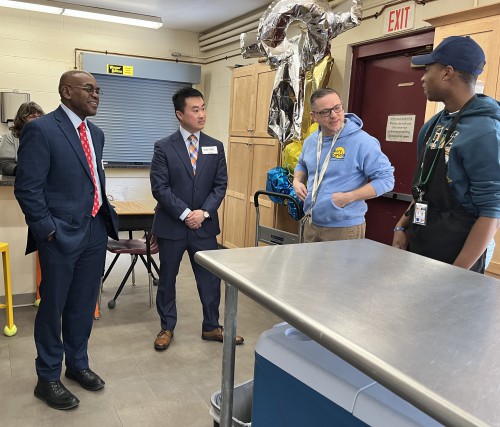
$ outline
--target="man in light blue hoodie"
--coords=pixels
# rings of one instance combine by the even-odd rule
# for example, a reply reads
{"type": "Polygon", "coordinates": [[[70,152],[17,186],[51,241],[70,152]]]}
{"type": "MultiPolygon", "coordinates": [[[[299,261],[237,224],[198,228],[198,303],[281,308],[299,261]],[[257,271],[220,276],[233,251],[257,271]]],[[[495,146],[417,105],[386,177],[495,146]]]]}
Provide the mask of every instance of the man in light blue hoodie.
{"type": "Polygon", "coordinates": [[[311,96],[311,116],[320,128],[304,141],[303,148],[294,172],[293,187],[299,198],[304,201],[304,242],[311,242],[341,240],[364,238],[366,229],[364,216],[367,210],[366,200],[377,197],[384,193],[392,190],[394,185],[394,169],[387,158],[382,152],[378,141],[362,130],[362,121],[356,115],[344,112],[339,94],[330,88],[316,90],[311,96]]]}

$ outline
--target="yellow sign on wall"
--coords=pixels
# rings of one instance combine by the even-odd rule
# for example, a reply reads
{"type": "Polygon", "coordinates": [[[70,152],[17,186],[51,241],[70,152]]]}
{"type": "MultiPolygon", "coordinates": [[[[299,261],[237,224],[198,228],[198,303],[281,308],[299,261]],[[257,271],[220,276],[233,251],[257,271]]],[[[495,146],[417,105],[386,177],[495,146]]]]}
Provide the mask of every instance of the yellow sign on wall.
{"type": "Polygon", "coordinates": [[[134,75],[134,70],[133,66],[117,65],[115,65],[107,64],[107,74],[119,75],[132,76],[134,75]]]}

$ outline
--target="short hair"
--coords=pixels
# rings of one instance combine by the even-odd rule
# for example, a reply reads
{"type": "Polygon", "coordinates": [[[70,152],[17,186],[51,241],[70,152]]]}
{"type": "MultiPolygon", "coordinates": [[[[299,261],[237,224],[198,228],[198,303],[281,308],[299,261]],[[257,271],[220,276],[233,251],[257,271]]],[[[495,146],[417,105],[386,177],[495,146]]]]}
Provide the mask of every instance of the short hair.
{"type": "Polygon", "coordinates": [[[180,89],[173,95],[172,99],[175,111],[179,111],[184,112],[186,98],[197,97],[204,98],[201,92],[193,88],[188,86],[189,87],[184,87],[180,89]]]}
{"type": "Polygon", "coordinates": [[[58,92],[62,100],[62,87],[68,84],[68,80],[75,75],[80,74],[86,74],[90,76],[92,76],[92,74],[86,71],[82,70],[71,70],[66,72],[61,75],[58,88],[58,92]]]}
{"type": "Polygon", "coordinates": [[[463,71],[457,70],[455,70],[457,73],[460,80],[464,83],[468,85],[475,85],[477,80],[477,76],[474,75],[463,71]]]}
{"type": "Polygon", "coordinates": [[[312,106],[317,99],[324,97],[330,94],[335,94],[339,96],[340,99],[340,95],[335,89],[329,88],[319,88],[321,89],[317,89],[315,92],[314,91],[310,97],[310,105],[312,106]]]}
{"type": "Polygon", "coordinates": [[[14,119],[13,125],[9,128],[12,133],[14,137],[19,138],[22,130],[24,126],[27,122],[27,117],[33,114],[45,115],[43,110],[37,103],[33,102],[26,102],[22,103],[18,110],[14,119]]]}
{"type": "Polygon", "coordinates": [[[461,82],[467,85],[475,85],[477,80],[477,76],[474,75],[454,68],[453,66],[445,64],[440,62],[435,62],[443,69],[447,67],[447,66],[451,66],[454,70],[458,77],[461,82]]]}

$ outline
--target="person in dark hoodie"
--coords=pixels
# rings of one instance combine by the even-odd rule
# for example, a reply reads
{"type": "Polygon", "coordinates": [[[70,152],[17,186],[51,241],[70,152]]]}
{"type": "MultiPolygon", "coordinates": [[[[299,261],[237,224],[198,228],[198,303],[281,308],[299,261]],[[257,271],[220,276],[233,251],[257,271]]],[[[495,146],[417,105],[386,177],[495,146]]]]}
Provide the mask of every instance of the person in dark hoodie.
{"type": "Polygon", "coordinates": [[[413,65],[425,65],[426,70],[422,79],[424,91],[429,101],[442,101],[445,108],[425,123],[419,133],[418,142],[419,154],[413,180],[413,202],[394,228],[393,246],[483,274],[486,250],[500,224],[500,104],[488,96],[474,94],[477,77],[482,73],[485,63],[485,55],[480,46],[470,37],[453,36],[444,39],[430,54],[412,57],[413,65]]]}

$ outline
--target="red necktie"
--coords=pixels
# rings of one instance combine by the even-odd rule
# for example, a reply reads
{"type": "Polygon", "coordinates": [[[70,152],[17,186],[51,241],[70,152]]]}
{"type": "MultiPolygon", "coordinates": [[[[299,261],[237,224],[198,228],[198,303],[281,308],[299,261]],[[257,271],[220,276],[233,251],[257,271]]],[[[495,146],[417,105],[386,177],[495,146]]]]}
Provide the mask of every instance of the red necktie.
{"type": "Polygon", "coordinates": [[[196,136],[192,135],[191,134],[188,138],[188,139],[190,143],[189,150],[189,154],[193,170],[194,176],[196,173],[196,163],[198,154],[197,143],[196,145],[197,140],[196,136]]]}
{"type": "Polygon", "coordinates": [[[94,196],[92,212],[92,216],[95,217],[99,210],[99,195],[95,177],[90,146],[88,139],[87,140],[86,126],[83,121],[79,127],[78,127],[80,138],[82,145],[90,170],[93,184],[94,184],[94,196]]]}

